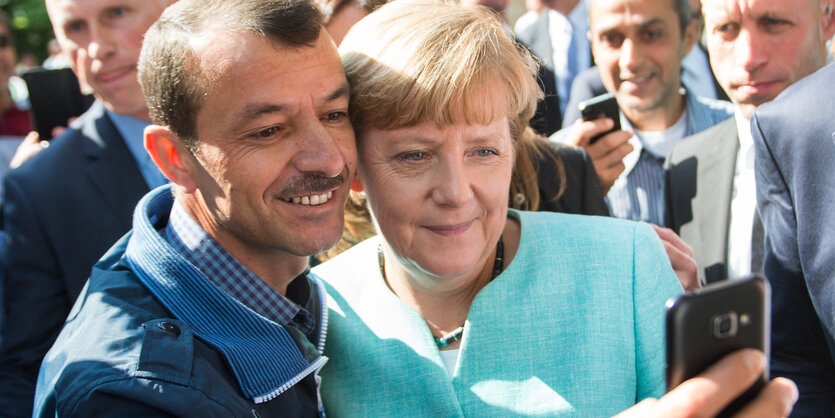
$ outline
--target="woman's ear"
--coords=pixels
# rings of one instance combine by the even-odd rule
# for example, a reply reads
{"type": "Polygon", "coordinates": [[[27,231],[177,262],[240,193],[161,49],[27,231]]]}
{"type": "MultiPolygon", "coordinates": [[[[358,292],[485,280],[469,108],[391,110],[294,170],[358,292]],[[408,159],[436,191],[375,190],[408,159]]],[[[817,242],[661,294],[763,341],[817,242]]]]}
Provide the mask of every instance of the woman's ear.
{"type": "Polygon", "coordinates": [[[361,182],[358,177],[358,176],[355,175],[354,179],[352,181],[351,190],[358,193],[365,191],[361,182]]]}
{"type": "Polygon", "coordinates": [[[185,193],[192,193],[197,188],[197,184],[189,168],[188,160],[193,157],[182,140],[170,129],[155,125],[150,125],[144,129],[144,145],[150,156],[160,170],[171,182],[177,184],[185,193]]]}

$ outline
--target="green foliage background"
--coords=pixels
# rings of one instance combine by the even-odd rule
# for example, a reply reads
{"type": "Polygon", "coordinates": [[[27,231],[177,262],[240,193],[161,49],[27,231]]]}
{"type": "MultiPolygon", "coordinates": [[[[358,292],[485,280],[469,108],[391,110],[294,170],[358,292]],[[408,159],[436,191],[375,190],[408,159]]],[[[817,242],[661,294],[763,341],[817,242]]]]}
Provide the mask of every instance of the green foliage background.
{"type": "Polygon", "coordinates": [[[33,53],[41,63],[47,55],[46,45],[48,41],[54,37],[45,6],[44,0],[0,0],[0,9],[9,15],[15,39],[15,43],[19,56],[27,52],[33,53]]]}

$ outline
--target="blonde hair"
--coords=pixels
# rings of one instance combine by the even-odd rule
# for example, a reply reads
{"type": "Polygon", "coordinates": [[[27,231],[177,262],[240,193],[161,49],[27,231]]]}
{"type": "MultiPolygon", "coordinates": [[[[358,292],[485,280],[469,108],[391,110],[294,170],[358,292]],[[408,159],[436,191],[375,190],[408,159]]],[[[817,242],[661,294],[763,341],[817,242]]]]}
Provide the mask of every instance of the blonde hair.
{"type": "MultiPolygon", "coordinates": [[[[465,8],[452,3],[429,0],[396,0],[385,5],[357,23],[347,34],[339,49],[350,88],[350,117],[357,134],[357,141],[361,143],[364,130],[370,128],[387,130],[413,126],[430,121],[441,127],[463,121],[468,124],[487,124],[501,117],[508,117],[511,135],[515,145],[515,163],[510,192],[510,206],[522,209],[538,209],[540,199],[535,161],[542,158],[538,136],[528,126],[542,93],[536,81],[537,63],[527,50],[516,43],[493,13],[484,7],[465,8]]],[[[330,255],[374,234],[369,222],[364,225],[362,219],[369,219],[362,195],[353,194],[346,209],[346,230],[341,243],[330,255]]]]}

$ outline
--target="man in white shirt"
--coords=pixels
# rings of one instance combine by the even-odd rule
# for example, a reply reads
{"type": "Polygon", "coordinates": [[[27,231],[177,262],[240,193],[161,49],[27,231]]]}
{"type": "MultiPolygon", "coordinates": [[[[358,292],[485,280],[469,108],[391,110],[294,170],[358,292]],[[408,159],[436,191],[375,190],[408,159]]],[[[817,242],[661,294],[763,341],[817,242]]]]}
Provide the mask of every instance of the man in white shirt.
{"type": "Polygon", "coordinates": [[[591,138],[612,128],[613,121],[605,118],[587,122],[580,121],[556,134],[553,138],[586,148],[595,165],[601,185],[608,192],[607,201],[613,216],[663,225],[664,216],[664,162],[671,148],[684,137],[702,131],[730,117],[731,109],[727,103],[698,97],[681,86],[681,63],[696,41],[698,26],[692,24],[689,0],[648,0],[636,3],[625,0],[590,0],[589,7],[591,46],[604,86],[616,96],[621,112],[621,124],[624,129],[603,136],[600,140],[590,145],[591,138]]]}

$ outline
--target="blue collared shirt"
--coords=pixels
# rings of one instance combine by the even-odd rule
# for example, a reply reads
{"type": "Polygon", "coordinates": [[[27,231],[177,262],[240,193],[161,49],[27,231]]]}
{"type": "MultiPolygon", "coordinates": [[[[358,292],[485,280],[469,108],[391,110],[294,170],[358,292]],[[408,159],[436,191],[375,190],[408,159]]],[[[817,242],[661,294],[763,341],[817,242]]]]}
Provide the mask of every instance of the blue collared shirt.
{"type": "MultiPolygon", "coordinates": [[[[665,144],[647,144],[637,135],[628,141],[633,147],[633,151],[623,158],[625,169],[608,192],[606,201],[614,217],[642,221],[664,226],[665,206],[664,164],[670,149],[678,142],[686,137],[702,131],[732,116],[734,111],[730,103],[699,97],[687,92],[685,112],[679,122],[685,125],[680,131],[683,135],[675,135],[665,139],[665,144]]],[[[628,120],[621,113],[621,122],[625,129],[631,128],[628,120]]]]}
{"type": "Polygon", "coordinates": [[[115,113],[108,110],[107,113],[110,118],[123,138],[143,177],[151,190],[168,182],[167,180],[152,160],[144,147],[144,129],[151,123],[148,121],[115,113]]]}
{"type": "Polygon", "coordinates": [[[206,276],[222,291],[260,315],[281,325],[292,325],[310,337],[315,328],[315,320],[312,314],[290,299],[292,298],[305,306],[309,305],[311,294],[305,271],[288,285],[287,292],[288,296],[283,295],[268,285],[243,265],[210,236],[189,216],[181,205],[175,201],[171,211],[168,226],[159,232],[172,247],[206,276]]]}

